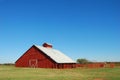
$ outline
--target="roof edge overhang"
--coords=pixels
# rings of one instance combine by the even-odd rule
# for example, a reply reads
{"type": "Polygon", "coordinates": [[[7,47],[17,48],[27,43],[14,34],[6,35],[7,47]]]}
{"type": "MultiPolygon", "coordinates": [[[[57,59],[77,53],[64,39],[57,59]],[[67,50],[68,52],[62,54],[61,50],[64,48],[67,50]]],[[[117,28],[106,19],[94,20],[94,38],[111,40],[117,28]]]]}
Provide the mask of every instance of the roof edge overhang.
{"type": "Polygon", "coordinates": [[[67,64],[72,63],[70,64],[75,63],[77,63],[75,61],[71,62],[58,62],[56,61],[46,54],[45,53],[45,52],[38,48],[37,45],[32,45],[35,47],[40,51],[43,53],[53,61],[56,63],[60,64],[64,64],[62,63],[67,64]]]}

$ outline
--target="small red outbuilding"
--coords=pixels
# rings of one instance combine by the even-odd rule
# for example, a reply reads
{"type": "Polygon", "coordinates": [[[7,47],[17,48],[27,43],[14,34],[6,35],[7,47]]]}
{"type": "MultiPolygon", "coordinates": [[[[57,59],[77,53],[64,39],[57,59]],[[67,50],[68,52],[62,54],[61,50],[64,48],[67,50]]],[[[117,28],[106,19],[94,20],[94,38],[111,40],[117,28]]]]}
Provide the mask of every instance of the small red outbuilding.
{"type": "Polygon", "coordinates": [[[15,62],[15,66],[18,67],[29,67],[44,68],[61,68],[59,69],[64,68],[75,68],[76,66],[76,62],[74,61],[70,58],[61,52],[55,49],[53,49],[51,44],[45,43],[44,42],[43,46],[40,46],[34,45],[29,49],[15,62]]]}

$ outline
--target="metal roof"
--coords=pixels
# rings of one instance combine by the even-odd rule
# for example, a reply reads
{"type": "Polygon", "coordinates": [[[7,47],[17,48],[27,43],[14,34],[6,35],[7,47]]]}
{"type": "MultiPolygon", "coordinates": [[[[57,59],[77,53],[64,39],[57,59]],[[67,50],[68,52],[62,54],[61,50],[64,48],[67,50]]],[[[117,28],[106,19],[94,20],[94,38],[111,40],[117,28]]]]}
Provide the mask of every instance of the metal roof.
{"type": "Polygon", "coordinates": [[[59,63],[77,63],[74,61],[70,58],[61,52],[57,50],[52,48],[48,48],[40,46],[35,45],[37,48],[43,52],[52,59],[56,62],[59,63]]]}

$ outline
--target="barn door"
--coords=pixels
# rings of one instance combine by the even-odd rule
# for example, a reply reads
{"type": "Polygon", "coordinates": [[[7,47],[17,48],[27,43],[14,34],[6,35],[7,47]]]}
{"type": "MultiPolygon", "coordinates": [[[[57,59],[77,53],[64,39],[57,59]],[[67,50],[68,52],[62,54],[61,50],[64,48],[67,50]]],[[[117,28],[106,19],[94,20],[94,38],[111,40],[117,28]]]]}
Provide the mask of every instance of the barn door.
{"type": "Polygon", "coordinates": [[[30,59],[29,62],[29,67],[35,68],[38,67],[38,60],[36,59],[30,59]]]}

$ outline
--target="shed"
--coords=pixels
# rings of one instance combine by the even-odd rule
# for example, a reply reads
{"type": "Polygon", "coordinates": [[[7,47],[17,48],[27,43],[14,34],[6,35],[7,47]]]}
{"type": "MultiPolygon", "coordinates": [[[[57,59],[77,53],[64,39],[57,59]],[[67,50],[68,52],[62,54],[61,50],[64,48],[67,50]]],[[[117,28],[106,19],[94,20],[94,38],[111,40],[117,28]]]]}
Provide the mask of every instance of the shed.
{"type": "Polygon", "coordinates": [[[76,66],[76,62],[72,60],[72,59],[64,54],[60,51],[52,48],[52,45],[47,43],[44,43],[43,46],[34,45],[27,50],[15,63],[15,66],[18,67],[28,67],[43,68],[61,68],[59,69],[66,68],[75,68],[76,66]]]}

